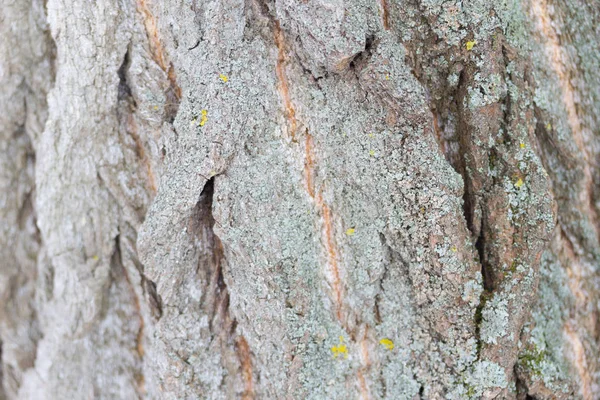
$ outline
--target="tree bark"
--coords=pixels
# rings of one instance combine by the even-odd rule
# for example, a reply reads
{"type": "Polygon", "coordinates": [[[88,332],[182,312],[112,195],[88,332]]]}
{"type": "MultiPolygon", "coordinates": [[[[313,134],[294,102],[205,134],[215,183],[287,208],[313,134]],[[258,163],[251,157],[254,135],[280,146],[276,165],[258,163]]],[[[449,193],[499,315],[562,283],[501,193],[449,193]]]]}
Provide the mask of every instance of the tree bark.
{"type": "Polygon", "coordinates": [[[600,49],[600,3],[586,0],[371,0],[95,0],[1,0],[0,13],[0,283],[1,399],[600,399],[600,49]]]}

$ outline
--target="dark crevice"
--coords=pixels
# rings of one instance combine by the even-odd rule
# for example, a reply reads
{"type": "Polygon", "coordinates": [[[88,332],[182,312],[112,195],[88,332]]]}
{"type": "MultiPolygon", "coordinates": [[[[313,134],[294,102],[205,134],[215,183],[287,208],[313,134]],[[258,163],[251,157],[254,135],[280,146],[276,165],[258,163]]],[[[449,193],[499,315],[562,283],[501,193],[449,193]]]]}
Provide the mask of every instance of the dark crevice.
{"type": "Polygon", "coordinates": [[[479,303],[475,311],[474,324],[475,322],[476,355],[478,361],[481,355],[482,346],[483,344],[481,340],[481,325],[483,321],[483,310],[488,300],[491,298],[492,294],[488,291],[484,290],[481,294],[479,303]]]}
{"type": "Polygon", "coordinates": [[[468,87],[474,73],[472,64],[466,61],[458,76],[458,82],[454,92],[451,106],[456,114],[456,131],[458,146],[458,156],[453,161],[453,165],[456,171],[462,176],[464,184],[463,199],[463,213],[467,228],[471,234],[471,238],[476,251],[483,283],[483,290],[480,296],[479,303],[476,308],[474,317],[476,348],[476,358],[480,360],[483,344],[481,337],[481,326],[483,322],[483,311],[487,302],[492,297],[493,283],[493,273],[488,263],[486,251],[486,224],[485,207],[481,204],[485,200],[476,193],[472,176],[468,172],[468,159],[471,155],[472,128],[468,122],[470,111],[464,107],[464,102],[468,95],[468,87]],[[479,209],[482,215],[476,214],[479,209]]]}
{"type": "MultiPolygon", "coordinates": [[[[468,88],[472,80],[475,68],[472,62],[467,59],[457,60],[443,72],[442,81],[448,82],[449,73],[458,74],[457,82],[453,85],[447,83],[440,88],[434,78],[427,75],[426,68],[430,61],[428,57],[438,57],[442,54],[433,54],[434,50],[427,50],[437,48],[437,36],[432,30],[427,19],[423,17],[423,23],[429,30],[420,38],[423,47],[421,53],[415,43],[406,43],[408,54],[407,60],[416,79],[422,84],[426,91],[430,89],[435,92],[427,96],[433,119],[433,132],[439,147],[448,162],[458,174],[462,176],[464,184],[463,197],[463,214],[478,256],[484,288],[474,314],[475,335],[477,350],[477,358],[480,358],[483,344],[480,337],[484,306],[491,297],[494,286],[492,269],[488,262],[486,243],[486,216],[478,213],[484,213],[484,208],[481,203],[486,201],[477,192],[472,177],[468,172],[469,157],[472,153],[472,134],[473,128],[469,125],[470,110],[464,106],[464,102],[468,95],[468,88]],[[454,132],[453,137],[444,137],[447,124],[453,124],[454,132]]],[[[510,103],[506,104],[507,113],[510,109],[510,103]]],[[[504,119],[508,121],[508,114],[504,119]]]]}
{"type": "MultiPolygon", "coordinates": [[[[491,267],[488,262],[486,252],[486,236],[485,227],[482,223],[481,231],[475,243],[475,247],[477,251],[481,268],[484,290],[491,292],[495,289],[494,280],[494,275],[491,267]]],[[[485,220],[485,215],[482,215],[482,222],[486,221],[485,220]]]]}
{"type": "Polygon", "coordinates": [[[214,190],[214,184],[215,178],[211,177],[205,184],[202,190],[197,207],[197,212],[196,217],[201,226],[209,227],[208,236],[204,239],[213,245],[210,259],[199,260],[200,264],[208,263],[209,265],[199,265],[198,268],[208,268],[207,273],[209,281],[209,288],[205,297],[206,301],[207,310],[212,317],[209,322],[209,329],[215,334],[213,323],[219,320],[223,321],[229,319],[229,296],[226,284],[224,279],[222,267],[224,254],[222,243],[218,237],[214,232],[215,220],[212,213],[214,190]]]}
{"type": "Polygon", "coordinates": [[[376,50],[379,43],[379,40],[376,39],[375,35],[371,34],[365,38],[365,43],[363,51],[356,54],[349,63],[349,67],[356,72],[358,72],[365,67],[368,63],[373,54],[376,50]]]}
{"type": "Polygon", "coordinates": [[[134,98],[130,87],[127,80],[127,74],[131,64],[130,53],[130,46],[128,46],[122,63],[118,70],[119,83],[118,88],[118,100],[127,102],[134,110],[136,107],[136,103],[134,98]]]}
{"type": "Polygon", "coordinates": [[[527,385],[523,378],[519,372],[519,362],[517,361],[514,366],[513,370],[513,374],[515,378],[515,382],[517,398],[526,400],[527,399],[535,399],[528,394],[528,390],[527,385]]]}
{"type": "Polygon", "coordinates": [[[169,85],[165,92],[166,101],[165,108],[165,120],[170,123],[173,123],[178,112],[180,102],[182,95],[181,90],[176,80],[176,76],[174,66],[171,62],[168,69],[167,74],[169,85]]]}
{"type": "MultiPolygon", "coordinates": [[[[509,133],[510,122],[510,118],[512,111],[512,100],[510,94],[510,90],[508,90],[504,99],[503,116],[501,128],[502,128],[503,138],[502,144],[510,146],[511,140],[509,133]]],[[[505,81],[508,82],[512,80],[511,75],[508,70],[508,66],[510,62],[510,57],[509,50],[503,43],[502,48],[502,52],[504,64],[505,81]]]]}
{"type": "Polygon", "coordinates": [[[142,275],[143,286],[144,288],[144,292],[146,295],[146,300],[150,307],[150,310],[154,318],[157,320],[161,318],[163,313],[163,309],[162,298],[157,292],[156,283],[142,275]]]}
{"type": "Polygon", "coordinates": [[[226,327],[214,325],[216,323],[225,324],[231,324],[229,313],[229,296],[222,269],[224,256],[223,246],[219,238],[214,232],[215,220],[212,213],[215,178],[214,176],[206,181],[199,197],[194,216],[194,224],[193,228],[198,235],[199,240],[207,244],[211,248],[210,253],[200,257],[198,261],[197,272],[199,275],[204,276],[208,283],[208,288],[205,293],[201,302],[207,313],[211,317],[209,320],[209,328],[214,335],[218,335],[226,327]]]}
{"type": "Polygon", "coordinates": [[[17,219],[19,229],[22,231],[26,228],[26,225],[29,217],[34,213],[34,209],[32,199],[32,193],[28,192],[25,196],[22,203],[20,209],[19,207],[17,219]]]}
{"type": "Polygon", "coordinates": [[[196,49],[198,47],[199,47],[201,41],[199,39],[195,44],[195,45],[189,48],[188,47],[188,51],[190,51],[196,49]]]}
{"type": "MultiPolygon", "coordinates": [[[[389,271],[389,263],[385,261],[384,266],[384,270],[379,281],[379,291],[375,298],[374,307],[374,311],[376,324],[381,324],[382,320],[380,306],[381,299],[385,290],[383,286],[384,282],[388,279],[389,271]]],[[[389,251],[393,251],[389,247],[386,242],[385,236],[380,233],[379,235],[383,247],[389,249],[389,251]]]]}
{"type": "MultiPolygon", "coordinates": [[[[467,66],[460,71],[456,92],[454,105],[457,113],[457,124],[456,129],[458,137],[459,155],[454,166],[458,173],[460,173],[464,181],[463,202],[463,212],[467,226],[475,243],[479,241],[482,234],[483,227],[481,226],[482,222],[476,219],[477,197],[473,185],[472,178],[468,172],[467,158],[471,153],[471,132],[472,130],[466,120],[466,114],[470,112],[464,108],[464,101],[468,94],[469,76],[471,75],[468,70],[470,67],[467,66]]],[[[483,261],[483,241],[480,245],[479,259],[483,261]]]]}
{"type": "Polygon", "coordinates": [[[204,311],[209,317],[209,328],[213,341],[219,345],[223,352],[235,351],[239,364],[238,372],[241,376],[244,389],[242,399],[251,399],[255,398],[254,381],[254,376],[252,360],[253,356],[247,341],[242,335],[237,332],[238,323],[230,311],[230,298],[223,270],[224,260],[224,249],[221,241],[214,231],[216,221],[212,214],[215,185],[215,176],[207,180],[201,192],[194,214],[194,224],[192,228],[198,234],[198,239],[209,247],[209,254],[205,253],[199,257],[197,274],[206,278],[208,284],[200,304],[204,311]]]}

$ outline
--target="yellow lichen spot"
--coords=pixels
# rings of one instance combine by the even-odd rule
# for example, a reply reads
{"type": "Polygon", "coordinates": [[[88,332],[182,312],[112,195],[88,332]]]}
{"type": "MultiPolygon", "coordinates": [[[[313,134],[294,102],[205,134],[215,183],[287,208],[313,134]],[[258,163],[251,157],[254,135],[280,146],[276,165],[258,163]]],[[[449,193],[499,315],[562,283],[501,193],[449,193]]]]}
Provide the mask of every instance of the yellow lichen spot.
{"type": "Polygon", "coordinates": [[[525,143],[521,142],[520,144],[520,148],[523,149],[526,147],[525,143]]]}
{"type": "Polygon", "coordinates": [[[96,255],[95,255],[91,258],[95,261],[98,261],[99,259],[100,258],[96,255]]]}
{"type": "Polygon", "coordinates": [[[220,74],[219,77],[224,83],[227,83],[229,79],[226,75],[222,74],[220,74]]]}
{"type": "Polygon", "coordinates": [[[424,207],[421,207],[420,210],[421,214],[425,214],[425,210],[426,211],[424,207]]]}
{"type": "Polygon", "coordinates": [[[387,338],[383,338],[378,342],[382,345],[388,350],[393,350],[395,345],[394,344],[392,340],[387,338]]]}
{"type": "Polygon", "coordinates": [[[548,130],[551,130],[552,128],[552,124],[550,123],[549,122],[546,126],[547,131],[548,130]]]}
{"type": "Polygon", "coordinates": [[[354,235],[355,231],[355,229],[354,228],[350,228],[346,230],[346,235],[350,236],[354,235]]]}
{"type": "Polygon", "coordinates": [[[476,44],[478,42],[474,40],[472,41],[468,41],[466,44],[466,49],[469,51],[471,51],[476,44]]]}
{"type": "Polygon", "coordinates": [[[153,108],[155,111],[159,109],[159,108],[156,104],[153,108]]]}
{"type": "Polygon", "coordinates": [[[370,150],[369,153],[370,156],[375,156],[375,151],[374,150],[370,150]]]}
{"type": "Polygon", "coordinates": [[[207,110],[202,110],[201,113],[201,119],[199,123],[199,126],[204,126],[204,124],[208,121],[207,114],[207,110]]]}
{"type": "Polygon", "coordinates": [[[336,358],[340,355],[343,355],[345,359],[346,358],[348,357],[348,352],[347,347],[344,343],[344,339],[341,335],[339,338],[339,344],[336,346],[331,347],[331,350],[333,354],[333,357],[336,358]]]}
{"type": "Polygon", "coordinates": [[[368,136],[369,138],[373,138],[374,136],[374,134],[373,133],[369,133],[368,136]]]}
{"type": "Polygon", "coordinates": [[[386,80],[390,80],[389,74],[386,74],[385,79],[386,80]]]}
{"type": "Polygon", "coordinates": [[[518,178],[518,180],[514,183],[515,187],[520,188],[524,183],[523,179],[522,178],[518,178]]]}
{"type": "Polygon", "coordinates": [[[452,252],[456,253],[458,250],[456,246],[452,246],[451,249],[452,252]]]}

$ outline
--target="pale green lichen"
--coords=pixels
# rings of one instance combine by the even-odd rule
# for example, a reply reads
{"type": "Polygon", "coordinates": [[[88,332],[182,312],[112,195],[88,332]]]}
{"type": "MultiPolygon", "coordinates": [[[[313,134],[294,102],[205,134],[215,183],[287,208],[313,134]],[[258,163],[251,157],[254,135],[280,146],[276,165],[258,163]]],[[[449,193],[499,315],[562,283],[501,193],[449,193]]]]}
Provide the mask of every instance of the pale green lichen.
{"type": "Polygon", "coordinates": [[[489,390],[494,391],[500,389],[508,388],[508,381],[504,369],[499,365],[489,361],[478,361],[472,365],[469,371],[465,373],[462,380],[448,396],[449,400],[476,399],[480,399],[489,390]]]}
{"type": "Polygon", "coordinates": [[[568,378],[568,363],[564,358],[564,345],[562,331],[563,322],[570,316],[566,305],[574,301],[573,296],[568,289],[566,271],[552,252],[547,251],[542,254],[540,273],[539,299],[532,311],[533,327],[526,325],[523,331],[529,335],[518,358],[518,365],[526,371],[533,380],[542,380],[545,386],[553,390],[567,392],[568,388],[567,382],[568,378]]]}
{"type": "Polygon", "coordinates": [[[508,303],[506,299],[501,299],[495,296],[487,301],[482,311],[482,320],[480,330],[480,337],[485,343],[492,344],[497,344],[498,338],[505,336],[508,332],[509,315],[508,310],[508,303]]]}

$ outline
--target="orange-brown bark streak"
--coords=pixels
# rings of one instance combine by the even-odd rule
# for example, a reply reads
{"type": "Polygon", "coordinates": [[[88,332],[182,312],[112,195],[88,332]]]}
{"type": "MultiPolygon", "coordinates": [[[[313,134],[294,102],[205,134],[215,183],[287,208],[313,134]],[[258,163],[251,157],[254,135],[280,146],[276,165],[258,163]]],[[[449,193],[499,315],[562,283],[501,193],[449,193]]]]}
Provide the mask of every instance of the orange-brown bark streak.
{"type": "Polygon", "coordinates": [[[242,371],[242,376],[244,384],[244,392],[242,396],[242,400],[250,400],[255,398],[254,386],[253,381],[253,374],[251,356],[249,346],[246,340],[243,336],[239,336],[237,340],[237,349],[242,371]]]}
{"type": "Polygon", "coordinates": [[[289,86],[287,76],[285,70],[285,65],[287,61],[287,57],[285,47],[285,42],[283,34],[278,21],[275,21],[274,26],[274,40],[278,50],[278,53],[276,69],[276,73],[278,80],[278,90],[283,100],[285,109],[285,116],[289,123],[289,135],[293,142],[297,141],[295,135],[296,135],[297,121],[295,115],[295,110],[292,103],[289,92],[289,86]]]}
{"type": "Polygon", "coordinates": [[[343,323],[342,316],[342,294],[340,278],[340,273],[337,260],[338,256],[337,248],[335,243],[332,222],[331,210],[323,200],[321,194],[319,194],[316,199],[317,205],[321,210],[323,218],[324,228],[324,239],[327,255],[327,261],[328,269],[326,272],[329,276],[330,283],[332,288],[336,309],[336,316],[339,321],[343,323]]]}
{"type": "Polygon", "coordinates": [[[137,0],[138,11],[142,14],[144,24],[149,42],[150,49],[154,60],[164,71],[167,71],[167,66],[165,61],[163,45],[159,39],[156,19],[150,9],[146,0],[137,0]]]}
{"type": "MultiPolygon", "coordinates": [[[[340,269],[338,262],[339,251],[335,241],[335,236],[332,211],[322,197],[323,187],[318,192],[315,188],[315,165],[314,140],[307,128],[305,132],[304,176],[307,194],[315,201],[316,208],[323,220],[322,239],[326,253],[326,261],[325,276],[331,289],[331,296],[334,303],[335,315],[339,322],[347,331],[351,331],[343,314],[343,293],[340,269]]],[[[279,24],[276,20],[274,26],[275,43],[278,49],[278,55],[276,69],[276,73],[278,80],[278,89],[283,100],[285,109],[285,115],[289,125],[289,135],[293,142],[297,142],[296,133],[298,124],[294,106],[289,95],[289,83],[285,71],[285,66],[287,59],[284,36],[279,24]]],[[[363,366],[357,372],[358,385],[363,399],[370,399],[368,388],[364,373],[368,368],[368,350],[365,343],[361,343],[361,347],[363,366]]]]}
{"type": "Polygon", "coordinates": [[[343,324],[342,317],[342,295],[340,273],[338,262],[338,252],[334,237],[332,218],[332,214],[328,205],[324,202],[321,192],[315,194],[314,179],[314,172],[315,160],[313,139],[307,129],[306,133],[305,154],[305,163],[304,172],[307,192],[311,198],[315,200],[315,204],[323,219],[323,227],[322,240],[326,250],[327,266],[325,273],[331,287],[333,294],[333,298],[335,305],[335,311],[337,319],[343,324]]]}
{"type": "Polygon", "coordinates": [[[370,365],[370,362],[368,348],[368,340],[365,333],[365,337],[361,340],[360,345],[361,355],[360,353],[360,358],[362,366],[358,371],[357,374],[361,396],[362,400],[367,400],[371,399],[368,387],[365,380],[363,372],[367,372],[370,365]]]}
{"type": "Polygon", "coordinates": [[[181,90],[176,81],[176,77],[173,66],[167,62],[163,45],[158,34],[157,21],[150,9],[147,0],[137,0],[137,9],[142,15],[145,28],[149,43],[150,49],[153,59],[166,74],[167,72],[167,76],[177,98],[177,99],[181,99],[181,90]]]}
{"type": "Polygon", "coordinates": [[[383,28],[386,30],[390,30],[389,21],[389,10],[387,0],[380,0],[381,15],[383,28]]]}

